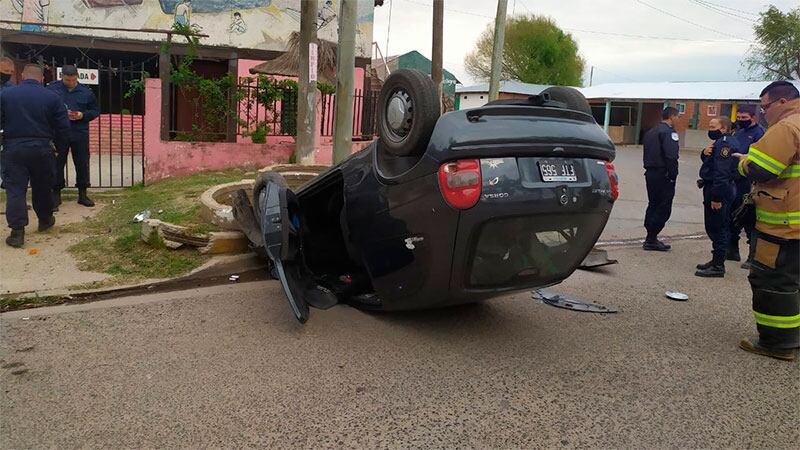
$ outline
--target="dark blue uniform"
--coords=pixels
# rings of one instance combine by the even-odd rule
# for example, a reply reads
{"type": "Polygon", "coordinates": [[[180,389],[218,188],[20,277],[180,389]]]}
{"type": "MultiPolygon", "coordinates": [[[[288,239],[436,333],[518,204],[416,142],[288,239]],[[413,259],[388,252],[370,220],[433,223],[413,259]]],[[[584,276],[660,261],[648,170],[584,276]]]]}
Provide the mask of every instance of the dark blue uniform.
{"type": "Polygon", "coordinates": [[[10,229],[23,229],[28,223],[28,215],[26,201],[27,186],[30,182],[32,191],[33,208],[40,220],[47,220],[52,216],[53,154],[50,141],[54,141],[58,145],[63,145],[69,133],[69,123],[65,106],[57,95],[49,91],[38,82],[33,80],[25,80],[15,87],[4,89],[0,94],[0,107],[2,127],[4,131],[4,177],[7,194],[6,216],[10,229]]]}
{"type": "MultiPolygon", "coordinates": [[[[765,132],[761,125],[757,124],[744,129],[737,129],[734,135],[734,139],[738,142],[739,153],[747,154],[751,145],[761,139],[765,132]]],[[[746,178],[738,175],[735,182],[736,188],[736,196],[731,207],[731,216],[742,203],[744,196],[751,191],[752,183],[746,178]]],[[[731,219],[730,234],[730,246],[737,249],[742,229],[741,227],[736,227],[731,219]]],[[[748,244],[750,241],[750,236],[753,232],[752,227],[747,227],[751,229],[745,229],[748,244]]]]}
{"type": "Polygon", "coordinates": [[[675,184],[678,174],[679,140],[677,132],[670,126],[663,122],[647,131],[643,139],[643,159],[648,197],[649,202],[645,216],[644,225],[648,233],[648,237],[655,237],[662,231],[671,215],[673,201],[675,193],[675,184]]]}
{"type": "Polygon", "coordinates": [[[726,135],[713,143],[712,155],[708,156],[701,154],[702,164],[700,171],[700,176],[704,183],[703,191],[704,203],[704,219],[706,232],[712,241],[713,256],[720,261],[724,261],[729,242],[730,224],[730,209],[735,197],[735,181],[738,174],[738,159],[732,155],[739,152],[738,141],[730,135],[726,135]],[[722,202],[722,208],[715,210],[711,208],[711,202],[722,202]]]}
{"type": "MultiPolygon", "coordinates": [[[[2,143],[0,141],[0,189],[5,189],[5,181],[4,183],[5,175],[3,168],[4,164],[3,159],[2,143]]],[[[7,88],[13,87],[14,83],[9,80],[4,83],[0,84],[0,93],[7,88]]]]}
{"type": "Polygon", "coordinates": [[[61,97],[62,101],[70,111],[80,111],[85,116],[80,120],[71,120],[69,138],[67,143],[57,148],[56,177],[55,189],[59,190],[65,188],[64,170],[67,163],[68,154],[71,150],[76,172],[76,188],[83,189],[90,187],[89,154],[89,123],[100,115],[95,95],[90,89],[80,84],[70,91],[61,80],[48,84],[48,89],[56,93],[61,97]]]}

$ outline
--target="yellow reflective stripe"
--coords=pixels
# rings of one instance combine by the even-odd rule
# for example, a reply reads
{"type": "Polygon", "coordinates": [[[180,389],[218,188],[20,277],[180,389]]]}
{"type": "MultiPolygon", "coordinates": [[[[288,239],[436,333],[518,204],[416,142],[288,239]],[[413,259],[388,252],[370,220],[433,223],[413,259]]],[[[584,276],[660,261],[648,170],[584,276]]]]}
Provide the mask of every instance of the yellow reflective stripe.
{"type": "Polygon", "coordinates": [[[800,165],[791,165],[786,168],[779,176],[781,178],[787,179],[788,178],[800,178],[800,165]]]}
{"type": "Polygon", "coordinates": [[[772,164],[782,170],[786,169],[787,166],[779,161],[751,146],[748,154],[754,154],[772,164]]]}
{"type": "Polygon", "coordinates": [[[741,159],[739,162],[738,166],[738,170],[739,174],[743,177],[746,177],[746,172],[745,174],[744,169],[745,159],[741,159]]]}
{"type": "Polygon", "coordinates": [[[792,316],[777,316],[764,314],[754,311],[755,320],[759,324],[775,328],[795,328],[800,327],[800,314],[792,316]]]}
{"type": "Polygon", "coordinates": [[[777,176],[781,173],[784,168],[782,168],[773,164],[757,155],[752,153],[752,148],[750,153],[748,154],[747,159],[767,171],[777,176]]]}
{"type": "Polygon", "coordinates": [[[782,225],[789,225],[800,224],[800,211],[789,212],[783,213],[771,212],[759,209],[756,209],[756,220],[767,224],[782,225]]]}

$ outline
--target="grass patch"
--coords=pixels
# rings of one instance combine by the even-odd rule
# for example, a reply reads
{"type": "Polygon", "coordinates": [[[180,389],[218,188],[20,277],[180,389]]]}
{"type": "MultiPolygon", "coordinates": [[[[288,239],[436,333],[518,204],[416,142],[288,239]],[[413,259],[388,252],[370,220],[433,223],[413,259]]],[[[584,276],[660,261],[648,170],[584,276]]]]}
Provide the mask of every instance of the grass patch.
{"type": "Polygon", "coordinates": [[[198,234],[216,231],[216,226],[204,223],[199,216],[199,197],[206,190],[214,185],[236,181],[246,178],[244,170],[231,170],[222,172],[211,172],[167,180],[148,186],[139,185],[116,192],[108,201],[106,206],[94,217],[84,222],[61,226],[59,231],[89,234],[87,238],[68,249],[78,259],[78,267],[82,270],[111,274],[114,278],[104,285],[119,284],[154,278],[170,278],[184,274],[199,266],[209,258],[191,248],[171,250],[159,242],[152,245],[141,241],[141,224],[133,223],[133,216],[145,210],[149,210],[152,218],[187,227],[198,234]]]}

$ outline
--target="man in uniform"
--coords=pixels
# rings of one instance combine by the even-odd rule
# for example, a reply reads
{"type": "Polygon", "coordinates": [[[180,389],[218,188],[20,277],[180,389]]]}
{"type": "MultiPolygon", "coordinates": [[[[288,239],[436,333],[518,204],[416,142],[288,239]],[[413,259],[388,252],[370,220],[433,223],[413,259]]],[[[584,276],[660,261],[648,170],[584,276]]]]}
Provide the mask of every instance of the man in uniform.
{"type": "MultiPolygon", "coordinates": [[[[14,61],[7,57],[2,57],[0,60],[0,93],[6,88],[14,86],[14,84],[11,80],[15,69],[14,61]]],[[[3,171],[3,157],[2,136],[0,136],[0,189],[5,189],[5,175],[3,171]]]]}
{"type": "Polygon", "coordinates": [[[704,264],[699,264],[695,275],[702,277],[724,277],[725,271],[724,262],[729,245],[730,219],[729,210],[734,201],[736,191],[735,182],[738,160],[732,155],[738,152],[738,141],[731,136],[732,122],[728,117],[719,117],[711,120],[709,124],[708,137],[715,142],[704,150],[701,155],[702,162],[698,187],[703,188],[704,222],[706,231],[712,242],[712,260],[704,264]]]}
{"type": "Polygon", "coordinates": [[[23,72],[23,80],[18,86],[2,90],[0,94],[0,125],[4,130],[4,170],[7,177],[5,181],[7,194],[6,217],[11,233],[6,240],[7,245],[14,247],[24,246],[24,230],[28,223],[28,213],[26,201],[27,188],[30,182],[32,190],[33,208],[39,220],[38,228],[40,232],[51,228],[56,222],[52,212],[53,158],[51,141],[61,144],[67,139],[69,130],[66,108],[58,96],[42,86],[43,74],[41,67],[34,65],[27,65],[23,72]]]}
{"type": "Polygon", "coordinates": [[[795,360],[795,349],[800,348],[800,93],[792,83],[785,81],[772,82],[761,93],[761,108],[770,127],[764,136],[750,148],[748,155],[736,155],[740,160],[738,168],[740,174],[753,182],[756,224],[752,239],[753,257],[749,278],[753,294],[753,310],[759,336],[757,341],[745,338],[741,340],[739,346],[746,351],[783,360],[795,360]]]}
{"type": "Polygon", "coordinates": [[[89,146],[89,122],[93,120],[99,116],[99,110],[94,93],[90,89],[78,83],[78,71],[76,67],[71,65],[65,65],[62,69],[62,80],[53,82],[48,85],[49,89],[58,94],[62,99],[62,103],[68,108],[68,116],[71,124],[68,143],[57,148],[56,164],[55,169],[56,182],[53,189],[55,208],[61,204],[61,190],[65,187],[64,170],[66,166],[69,152],[71,152],[76,174],[76,186],[79,192],[78,203],[91,208],[95,203],[88,197],[87,190],[90,185],[89,146]]]}
{"type": "MultiPolygon", "coordinates": [[[[739,153],[746,154],[752,144],[756,142],[764,135],[765,131],[757,121],[756,110],[754,105],[741,105],[738,110],[734,137],[738,143],[739,153]]],[[[740,261],[741,259],[739,248],[740,235],[742,230],[741,226],[737,227],[735,223],[731,219],[730,224],[730,246],[726,255],[726,260],[735,261],[740,261]]],[[[745,177],[737,176],[736,183],[736,196],[730,210],[731,218],[734,212],[739,208],[742,203],[744,196],[750,192],[752,183],[745,177]]],[[[750,243],[750,237],[752,233],[752,227],[748,226],[745,229],[748,247],[750,243]]],[[[741,266],[749,270],[750,258],[741,266]]]]}
{"type": "Polygon", "coordinates": [[[667,107],[662,111],[662,123],[650,129],[645,135],[643,141],[643,158],[648,198],[649,203],[646,212],[644,224],[647,232],[647,236],[643,245],[643,250],[656,251],[667,251],[672,247],[658,240],[658,234],[662,231],[671,215],[673,201],[675,193],[675,185],[678,174],[679,142],[679,137],[674,127],[679,115],[678,109],[667,107]]]}

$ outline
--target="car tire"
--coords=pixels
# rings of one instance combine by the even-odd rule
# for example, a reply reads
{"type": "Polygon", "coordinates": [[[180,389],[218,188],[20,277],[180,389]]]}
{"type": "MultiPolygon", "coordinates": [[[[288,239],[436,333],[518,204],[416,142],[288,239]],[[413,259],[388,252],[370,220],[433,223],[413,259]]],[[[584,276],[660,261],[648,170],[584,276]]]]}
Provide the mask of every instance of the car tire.
{"type": "Polygon", "coordinates": [[[260,227],[261,221],[261,216],[260,205],[258,200],[260,192],[267,184],[269,182],[274,182],[283,187],[288,187],[284,177],[280,173],[272,171],[260,172],[256,179],[253,190],[253,207],[256,221],[260,227]]]}
{"type": "Polygon", "coordinates": [[[424,152],[440,114],[440,106],[437,96],[436,86],[430,77],[419,71],[407,69],[402,69],[391,73],[384,83],[378,99],[379,110],[378,125],[380,140],[387,152],[395,156],[415,156],[424,152]]]}
{"type": "Polygon", "coordinates": [[[573,88],[561,86],[552,86],[542,91],[542,94],[549,94],[551,100],[557,101],[566,104],[567,109],[581,112],[592,115],[591,107],[585,97],[580,92],[573,88]]]}

